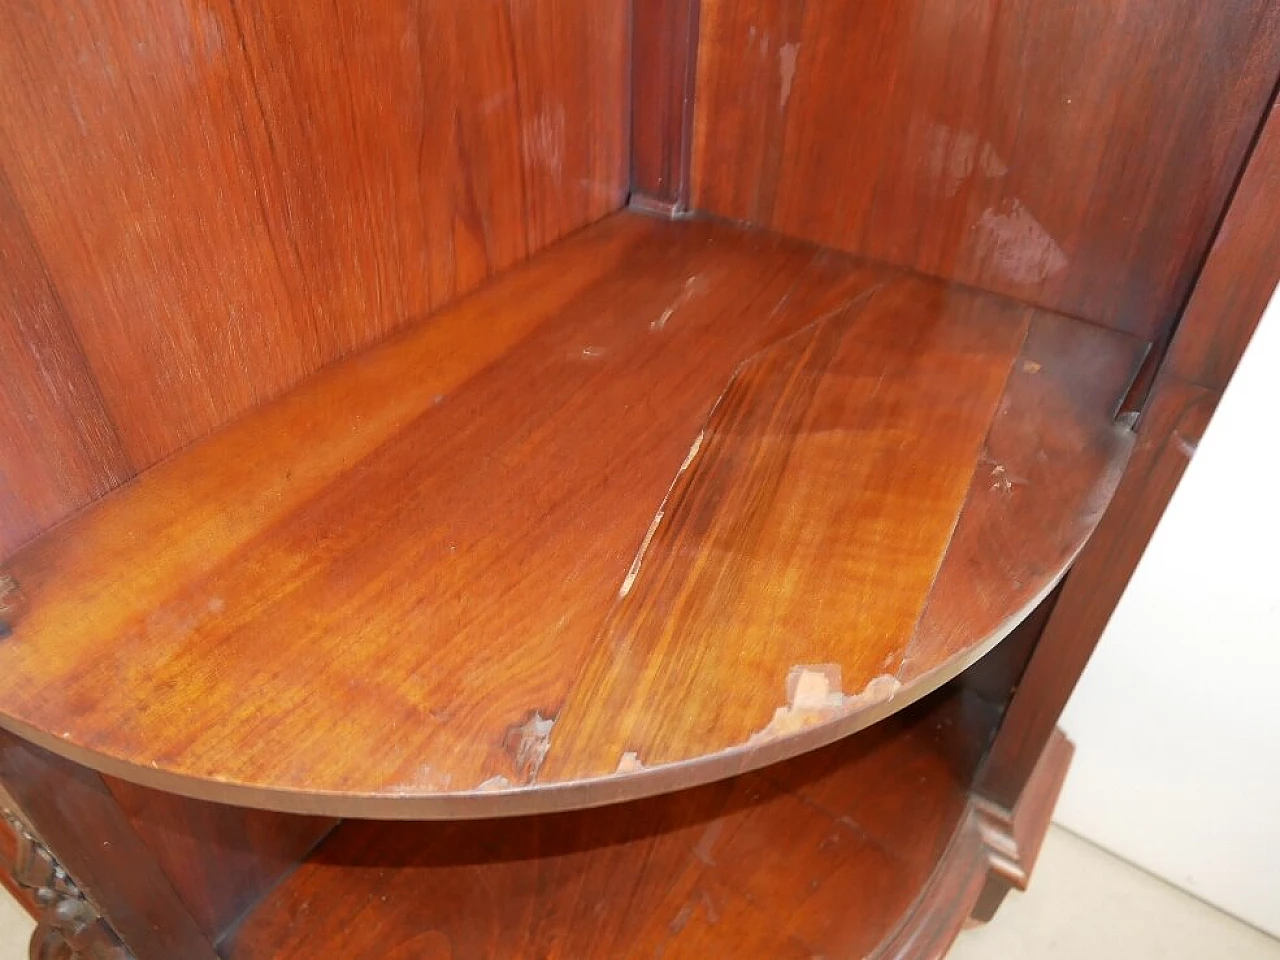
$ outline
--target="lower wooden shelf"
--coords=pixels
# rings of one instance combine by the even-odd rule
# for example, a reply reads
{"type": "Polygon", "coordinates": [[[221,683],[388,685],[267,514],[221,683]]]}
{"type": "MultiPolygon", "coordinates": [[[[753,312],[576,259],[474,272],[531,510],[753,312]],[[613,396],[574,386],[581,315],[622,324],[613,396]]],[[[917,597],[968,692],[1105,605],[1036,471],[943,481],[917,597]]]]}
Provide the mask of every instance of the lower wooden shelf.
{"type": "MultiPolygon", "coordinates": [[[[536,957],[929,957],[943,954],[981,899],[991,870],[1018,861],[1018,847],[1037,849],[1069,752],[1057,746],[1036,776],[1049,803],[1034,804],[1040,823],[1019,823],[983,812],[967,789],[999,713],[985,701],[955,686],[862,733],[793,760],[698,788],[605,808],[506,819],[433,823],[346,822],[223,943],[222,955],[244,960],[330,956],[403,958],[536,957]]],[[[1005,868],[995,884],[1018,880],[1005,868]]]]}

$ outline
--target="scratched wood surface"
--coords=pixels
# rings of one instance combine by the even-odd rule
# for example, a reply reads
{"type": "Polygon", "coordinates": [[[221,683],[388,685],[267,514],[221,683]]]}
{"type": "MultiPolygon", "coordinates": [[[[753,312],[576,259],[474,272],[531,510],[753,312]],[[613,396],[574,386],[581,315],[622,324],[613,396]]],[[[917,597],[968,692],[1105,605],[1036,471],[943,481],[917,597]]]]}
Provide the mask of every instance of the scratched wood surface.
{"type": "Polygon", "coordinates": [[[1002,293],[1149,337],[1167,327],[1184,301],[1280,71],[1280,7],[1270,0],[1207,4],[1198,0],[1079,0],[1070,4],[1027,0],[702,0],[700,17],[692,178],[693,207],[1002,293]]]}
{"type": "MultiPolygon", "coordinates": [[[[372,4],[213,2],[193,5],[126,0],[109,3],[6,3],[0,11],[0,162],[34,253],[21,264],[4,184],[0,184],[6,276],[17,276],[0,324],[0,351],[9,372],[14,331],[41,360],[19,366],[19,375],[34,380],[74,343],[77,355],[18,399],[38,406],[47,392],[62,393],[54,412],[35,411],[51,444],[44,457],[7,456],[3,468],[36,492],[26,515],[5,524],[0,550],[121,479],[121,462],[141,470],[210,430],[281,392],[327,363],[474,288],[487,277],[621,206],[627,182],[627,5],[620,0],[455,0],[372,4]],[[58,418],[85,417],[78,430],[58,418]]],[[[0,418],[8,401],[9,384],[0,388],[0,418]]]]}
{"type": "Polygon", "coordinates": [[[138,478],[5,563],[8,638],[0,643],[0,721],[25,737],[124,778],[212,799],[305,812],[387,817],[465,817],[602,803],[723,777],[818,746],[879,719],[939,685],[992,645],[1060,574],[1107,494],[1128,445],[1110,420],[1141,346],[1121,334],[763,233],[708,222],[668,223],[622,213],[570,238],[428,321],[345,361],[138,478]],[[970,559],[1014,542],[1032,504],[1051,533],[995,566],[970,559]],[[967,574],[984,607],[972,614],[968,592],[933,588],[967,574]],[[965,629],[921,634],[916,624],[959,620],[965,629]]]}
{"type": "MultiPolygon", "coordinates": [[[[913,914],[913,904],[962,821],[967,801],[965,783],[994,719],[971,701],[948,697],[796,761],[699,788],[601,810],[456,824],[346,823],[240,928],[225,950],[235,960],[341,955],[398,958],[612,958],[689,957],[799,958],[871,956],[899,925],[919,933],[902,957],[941,956],[977,895],[955,896],[913,914]]],[[[980,847],[969,848],[961,875],[981,879],[985,865],[980,847]]]]}

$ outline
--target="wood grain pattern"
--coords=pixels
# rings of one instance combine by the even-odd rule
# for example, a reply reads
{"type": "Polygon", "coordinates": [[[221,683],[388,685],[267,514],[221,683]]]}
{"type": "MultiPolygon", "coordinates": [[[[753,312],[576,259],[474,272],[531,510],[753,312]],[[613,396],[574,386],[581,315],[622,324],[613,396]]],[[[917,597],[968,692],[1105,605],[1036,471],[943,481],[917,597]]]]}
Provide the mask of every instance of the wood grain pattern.
{"type": "Polygon", "coordinates": [[[139,960],[173,960],[178,957],[194,960],[215,960],[214,952],[110,794],[99,775],[22,741],[5,731],[0,731],[0,777],[38,837],[47,845],[80,889],[139,960]]]}
{"type": "Polygon", "coordinates": [[[699,741],[735,746],[759,743],[834,719],[893,696],[905,638],[910,637],[947,546],[985,434],[1026,331],[1028,321],[1020,307],[906,277],[810,326],[740,366],[685,463],[559,718],[543,775],[550,781],[609,775],[626,756],[648,767],[689,760],[688,743],[699,741]],[[691,709],[704,691],[716,691],[714,710],[691,709]],[[817,683],[812,702],[790,684],[817,683]]]}
{"type": "Polygon", "coordinates": [[[219,0],[198,7],[131,0],[120,3],[6,5],[0,16],[0,159],[133,467],[141,469],[285,389],[326,363],[475,288],[483,279],[621,205],[626,190],[626,4],[618,2],[476,0],[351,6],[307,2],[282,6],[219,0]]]}
{"type": "MultiPolygon", "coordinates": [[[[624,213],[579,234],[397,339],[342,363],[145,475],[24,551],[6,566],[25,602],[0,650],[0,716],[20,734],[126,779],[218,800],[305,812],[386,817],[467,817],[606,802],[722,777],[812,748],[883,717],[952,677],[1008,632],[1011,616],[967,644],[926,643],[916,649],[909,684],[895,677],[938,570],[977,549],[954,541],[953,528],[996,542],[1024,519],[1016,497],[983,501],[984,522],[959,526],[984,438],[1003,457],[1024,441],[1075,475],[1037,490],[1060,520],[1016,588],[1053,584],[1125,450],[1108,426],[1137,347],[1125,336],[761,233],[706,222],[665,223],[624,213]],[[1045,367],[1037,383],[1001,393],[1018,359],[1045,367]],[[1024,397],[1055,418],[1029,428],[1024,397]],[[624,638],[635,659],[610,667],[624,638]],[[1004,401],[1012,427],[990,432],[1004,401]],[[1068,370],[1087,356],[1079,385],[1068,370]]],[[[1001,569],[992,596],[1025,602],[1001,569]]]]}
{"type": "Polygon", "coordinates": [[[1280,246],[1274,239],[1273,213],[1280,201],[1280,129],[1275,122],[1273,107],[1190,299],[1138,425],[1138,443],[1133,459],[1100,526],[1070,574],[1010,706],[978,785],[984,795],[1007,807],[1015,803],[1052,735],[1055,724],[1138,563],[1218,403],[1222,391],[1262,315],[1280,272],[1280,246]]]}
{"type": "Polygon", "coordinates": [[[1064,584],[1060,598],[1022,678],[1020,686],[1028,695],[1013,697],[979,783],[980,792],[1002,806],[1015,806],[1027,779],[1045,749],[1059,717],[1177,485],[1218,401],[1212,392],[1171,378],[1160,382],[1143,417],[1135,452],[1105,517],[1064,584]]]}
{"type": "Polygon", "coordinates": [[[846,2],[842,0],[704,0],[701,13],[692,189],[695,208],[974,285],[1151,338],[1172,321],[1188,290],[1280,70],[1280,8],[1267,0],[1215,5],[1189,0],[1084,0],[1070,4],[953,0],[846,2]]]}
{"type": "MultiPolygon", "coordinates": [[[[316,956],[318,949],[345,956],[428,957],[759,957],[870,957],[900,922],[920,924],[912,905],[966,814],[965,775],[971,772],[994,715],[949,695],[802,759],[728,781],[603,810],[464,824],[406,824],[346,823],[245,925],[228,947],[233,960],[316,956]]],[[[956,922],[921,938],[934,948],[901,956],[941,956],[972,902],[957,898],[934,908],[956,922]]],[[[969,876],[983,876],[984,852],[976,847],[964,867],[969,876]]]]}
{"type": "Polygon", "coordinates": [[[1108,340],[1095,328],[1043,313],[1031,327],[990,428],[943,567],[937,577],[899,677],[906,683],[934,664],[971,646],[974,637],[1008,633],[1046,596],[1092,534],[1118,485],[1133,442],[1131,431],[1113,422],[1115,410],[1144,354],[1145,345],[1118,334],[1108,340]],[[1078,508],[1063,513],[1055,504],[1074,503],[1078,508]]]}
{"type": "Polygon", "coordinates": [[[131,471],[70,324],[47,275],[5,178],[0,175],[0,314],[0,482],[0,558],[65,515],[101,495],[127,477],[131,471]]]}
{"type": "Polygon", "coordinates": [[[644,205],[669,215],[687,210],[688,199],[698,24],[700,0],[639,0],[632,5],[632,30],[631,205],[644,205]]]}
{"type": "Polygon", "coordinates": [[[335,825],[334,820],[287,815],[210,803],[153,790],[113,778],[103,780],[140,839],[145,843],[202,932],[215,944],[252,907],[294,869],[335,825]]]}
{"type": "Polygon", "coordinates": [[[1275,230],[1272,214],[1280,197],[1280,100],[1272,108],[1184,314],[1167,360],[1166,373],[1219,392],[1223,390],[1236,367],[1280,279],[1280,232],[1275,230]]]}

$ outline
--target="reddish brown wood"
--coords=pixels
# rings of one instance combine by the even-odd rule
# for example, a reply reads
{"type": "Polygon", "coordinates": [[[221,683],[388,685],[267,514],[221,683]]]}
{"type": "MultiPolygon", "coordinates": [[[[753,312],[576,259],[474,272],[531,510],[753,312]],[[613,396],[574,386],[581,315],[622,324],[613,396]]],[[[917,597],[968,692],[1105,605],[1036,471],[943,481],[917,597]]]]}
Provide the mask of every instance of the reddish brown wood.
{"type": "Polygon", "coordinates": [[[621,215],[578,235],[394,341],[349,360],[169,461],[24,551],[7,566],[26,605],[0,649],[0,716],[23,735],[125,778],[213,799],[298,811],[385,817],[478,816],[608,802],[728,776],[815,747],[873,722],[944,683],[996,643],[1055,581],[1083,539],[1128,447],[1109,419],[1139,352],[1129,337],[751,230],[621,215]],[[1025,566],[973,566],[972,556],[1016,542],[1025,566]],[[983,446],[1014,469],[1006,487],[974,469],[983,446]],[[943,585],[976,575],[981,604],[943,585]],[[964,629],[916,631],[938,622],[964,629]]]}
{"type": "Polygon", "coordinates": [[[963,821],[930,878],[908,920],[884,946],[878,956],[914,960],[941,958],[964,926],[973,921],[987,922],[1011,886],[1025,889],[1050,822],[1052,811],[1070,763],[1073,748],[1061,731],[1057,731],[1046,753],[1034,769],[1018,809],[1010,813],[979,800],[971,802],[968,818],[963,821]],[[971,911],[963,915],[958,907],[971,911]]]}
{"type": "Polygon", "coordinates": [[[962,674],[959,680],[967,689],[991,703],[1002,707],[1007,705],[1023,674],[1044,628],[1061,592],[1061,584],[994,649],[962,674]]]}
{"type": "Polygon", "coordinates": [[[1045,598],[1095,528],[1119,481],[1132,439],[1130,431],[1111,419],[1145,351],[1140,343],[1118,336],[1104,348],[1097,329],[1056,316],[1041,316],[1031,328],[989,432],[948,552],[948,562],[939,572],[902,671],[904,683],[921,674],[945,651],[956,656],[971,645],[973,636],[1005,635],[1045,598]],[[1065,513],[1056,507],[1066,501],[1079,506],[1065,513]]]}
{"type": "Polygon", "coordinates": [[[979,784],[982,792],[1004,806],[1012,805],[1046,746],[1057,719],[1124,590],[1220,398],[1221,391],[1260,319],[1280,271],[1280,244],[1274,243],[1272,214],[1280,200],[1280,128],[1271,117],[1264,126],[1186,310],[1139,425],[1138,449],[1099,529],[1073,569],[1005,719],[979,784]]]}
{"type": "Polygon", "coordinates": [[[1016,0],[881,0],[853,3],[842,0],[704,0],[701,13],[692,190],[693,207],[1006,294],[1151,338],[1168,324],[1181,307],[1280,70],[1280,8],[1267,0],[1215,5],[1193,0],[1085,0],[1069,4],[1016,0]]]}
{"type": "Polygon", "coordinates": [[[632,205],[671,215],[687,209],[699,9],[701,0],[641,0],[632,4],[632,54],[631,179],[632,205]]]}
{"type": "Polygon", "coordinates": [[[120,3],[6,5],[0,15],[0,159],[128,456],[140,469],[291,386],[327,362],[476,287],[483,279],[621,205],[627,186],[627,6],[624,2],[461,0],[375,4],[256,4],[220,0],[194,7],[128,0],[120,3]]]}
{"type": "Polygon", "coordinates": [[[215,955],[209,943],[97,774],[50,754],[0,730],[0,778],[14,798],[24,818],[139,960],[173,960],[178,957],[194,960],[214,960],[215,955]]]}
{"type": "Polygon", "coordinates": [[[974,801],[975,815],[986,846],[991,867],[985,887],[974,908],[973,917],[982,922],[991,920],[1009,889],[1026,890],[1075,748],[1060,730],[1055,729],[1013,808],[1005,808],[980,797],[974,801]]]}
{"type": "Polygon", "coordinates": [[[989,851],[980,842],[946,862],[958,829],[971,823],[964,785],[994,715],[975,700],[948,693],[841,743],[761,772],[704,787],[601,810],[455,825],[347,823],[251,917],[229,946],[228,956],[240,960],[315,956],[318,949],[345,956],[429,957],[686,957],[941,957],[978,894],[971,883],[965,896],[916,898],[942,860],[955,878],[983,876],[989,851]],[[877,951],[881,945],[915,948],[877,951]]]}
{"type": "Polygon", "coordinates": [[[209,803],[152,790],[112,778],[105,778],[106,785],[141,839],[146,844],[203,933],[215,942],[250,908],[279,883],[336,824],[332,820],[286,815],[209,803]]]}
{"type": "Polygon", "coordinates": [[[98,497],[129,475],[130,469],[66,315],[51,284],[6,179],[0,174],[0,321],[0,491],[0,558],[74,509],[98,497]]]}
{"type": "Polygon", "coordinates": [[[1218,399],[1209,391],[1171,378],[1158,387],[1142,420],[1137,449],[1104,519],[1072,571],[1020,684],[1022,693],[1014,697],[979,783],[980,791],[1005,808],[1015,805],[1030,771],[1040,757],[1071,692],[1114,609],[1209,420],[1218,399]]]}
{"type": "Polygon", "coordinates": [[[34,960],[131,960],[131,956],[99,910],[25,820],[14,814],[11,806],[6,805],[5,815],[6,825],[13,828],[16,846],[12,867],[12,881],[35,904],[34,915],[37,921],[29,942],[29,956],[34,960]]]}
{"type": "Polygon", "coordinates": [[[1195,289],[1167,361],[1167,373],[1212,390],[1222,391],[1233,373],[1258,322],[1280,280],[1280,234],[1272,217],[1280,198],[1280,101],[1274,103],[1195,289]]]}

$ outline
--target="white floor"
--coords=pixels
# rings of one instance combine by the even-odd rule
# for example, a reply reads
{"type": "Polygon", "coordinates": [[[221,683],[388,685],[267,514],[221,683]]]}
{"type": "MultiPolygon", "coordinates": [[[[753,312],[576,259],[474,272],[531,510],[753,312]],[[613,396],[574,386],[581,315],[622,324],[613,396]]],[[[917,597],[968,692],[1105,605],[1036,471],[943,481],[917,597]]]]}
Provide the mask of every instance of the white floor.
{"type": "Polygon", "coordinates": [[[1010,894],[992,923],[963,933],[949,956],[952,960],[1160,960],[1280,960],[1280,942],[1055,826],[1047,837],[1027,892],[1010,894]]]}
{"type": "Polygon", "coordinates": [[[7,893],[4,889],[0,887],[0,960],[25,960],[28,956],[27,946],[35,924],[28,915],[7,893]]]}
{"type": "MultiPolygon", "coordinates": [[[[1056,827],[1047,838],[1029,892],[1010,895],[992,924],[963,933],[951,955],[951,960],[1201,960],[1208,957],[1229,960],[1280,960],[1280,943],[1056,827]]],[[[35,925],[17,905],[0,890],[0,960],[23,960],[27,955],[27,941],[35,925]]]]}

